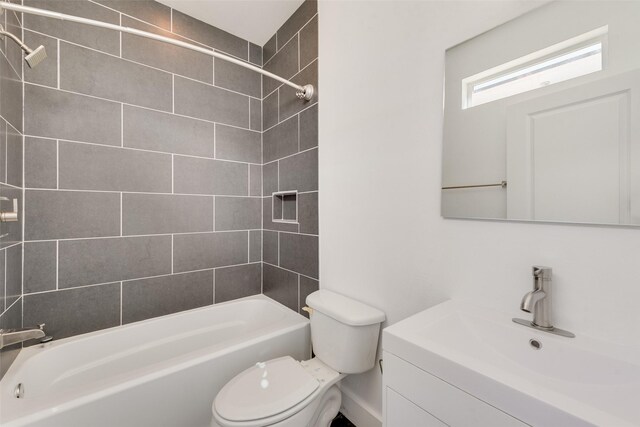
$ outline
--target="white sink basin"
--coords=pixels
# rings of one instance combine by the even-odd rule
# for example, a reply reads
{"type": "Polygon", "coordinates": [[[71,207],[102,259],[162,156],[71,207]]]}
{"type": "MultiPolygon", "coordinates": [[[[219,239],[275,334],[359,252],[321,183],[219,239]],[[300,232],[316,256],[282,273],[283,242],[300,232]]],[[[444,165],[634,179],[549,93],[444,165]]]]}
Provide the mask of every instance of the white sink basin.
{"type": "Polygon", "coordinates": [[[383,334],[384,349],[529,424],[544,426],[576,426],[593,425],[609,427],[640,426],[640,351],[578,335],[574,338],[565,338],[542,332],[513,323],[508,315],[453,301],[448,301],[386,328],[383,334]],[[529,341],[535,339],[542,347],[536,350],[529,341]]]}

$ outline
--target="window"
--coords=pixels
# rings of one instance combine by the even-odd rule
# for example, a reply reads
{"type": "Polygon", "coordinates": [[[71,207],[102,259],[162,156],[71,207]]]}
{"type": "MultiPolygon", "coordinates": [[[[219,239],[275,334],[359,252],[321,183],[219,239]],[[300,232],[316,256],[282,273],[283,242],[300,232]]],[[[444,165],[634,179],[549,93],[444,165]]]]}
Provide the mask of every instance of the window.
{"type": "Polygon", "coordinates": [[[607,31],[607,27],[601,28],[520,58],[510,62],[462,80],[463,97],[462,108],[469,108],[554,84],[599,71],[603,70],[603,51],[604,47],[603,38],[607,31]]]}

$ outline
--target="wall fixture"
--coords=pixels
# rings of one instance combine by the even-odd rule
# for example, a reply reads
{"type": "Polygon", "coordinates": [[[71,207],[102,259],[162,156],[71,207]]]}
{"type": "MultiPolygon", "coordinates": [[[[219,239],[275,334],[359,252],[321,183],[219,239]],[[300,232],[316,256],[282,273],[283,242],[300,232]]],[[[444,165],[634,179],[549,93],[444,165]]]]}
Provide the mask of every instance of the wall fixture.
{"type": "Polygon", "coordinates": [[[309,84],[303,85],[296,84],[284,78],[243,61],[221,53],[167,37],[132,28],[66,14],[59,13],[37,8],[31,7],[0,1],[0,15],[2,15],[4,9],[66,21],[99,27],[136,35],[142,37],[148,38],[189,49],[195,51],[227,61],[256,72],[278,81],[297,90],[295,95],[300,99],[306,101],[312,100],[315,93],[315,87],[309,84]]]}
{"type": "MultiPolygon", "coordinates": [[[[14,198],[13,201],[13,210],[8,212],[0,211],[0,222],[17,222],[19,217],[18,212],[18,199],[14,198]]],[[[0,201],[10,201],[11,199],[4,197],[0,197],[0,201]]]]}

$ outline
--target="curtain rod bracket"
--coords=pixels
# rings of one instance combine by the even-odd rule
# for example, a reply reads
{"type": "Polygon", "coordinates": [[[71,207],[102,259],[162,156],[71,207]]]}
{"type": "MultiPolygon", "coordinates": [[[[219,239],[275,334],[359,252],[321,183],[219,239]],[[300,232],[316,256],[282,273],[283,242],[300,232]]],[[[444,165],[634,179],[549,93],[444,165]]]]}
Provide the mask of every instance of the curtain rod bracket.
{"type": "Polygon", "coordinates": [[[315,90],[313,85],[308,84],[303,86],[304,91],[300,90],[296,91],[296,95],[299,99],[307,101],[312,100],[315,93],[315,90]]]}

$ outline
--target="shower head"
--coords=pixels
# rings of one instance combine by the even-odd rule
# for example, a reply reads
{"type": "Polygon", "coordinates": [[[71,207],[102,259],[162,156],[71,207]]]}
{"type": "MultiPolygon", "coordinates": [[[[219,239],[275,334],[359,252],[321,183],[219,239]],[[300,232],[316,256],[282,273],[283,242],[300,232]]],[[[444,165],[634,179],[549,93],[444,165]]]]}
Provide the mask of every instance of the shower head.
{"type": "Polygon", "coordinates": [[[30,51],[24,50],[28,54],[24,57],[26,62],[30,68],[34,68],[47,57],[45,47],[41,45],[35,49],[30,51]]]}
{"type": "Polygon", "coordinates": [[[22,50],[26,53],[25,60],[27,64],[30,68],[34,68],[47,57],[45,47],[41,45],[35,49],[29,48],[24,42],[14,35],[4,30],[1,24],[0,26],[0,37],[6,36],[10,38],[19,45],[22,50]]]}

